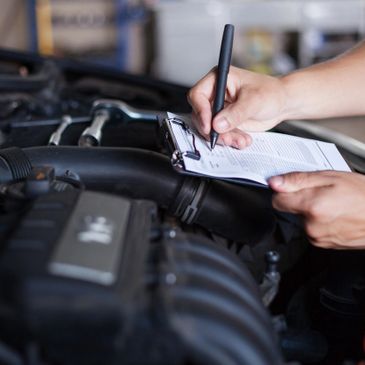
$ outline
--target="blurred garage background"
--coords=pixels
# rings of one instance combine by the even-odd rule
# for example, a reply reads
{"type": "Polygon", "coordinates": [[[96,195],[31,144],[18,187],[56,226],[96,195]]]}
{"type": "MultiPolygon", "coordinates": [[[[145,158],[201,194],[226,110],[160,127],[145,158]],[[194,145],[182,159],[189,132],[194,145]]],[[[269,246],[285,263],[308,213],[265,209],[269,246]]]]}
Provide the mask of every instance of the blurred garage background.
{"type": "MultiPolygon", "coordinates": [[[[36,52],[46,55],[84,60],[134,74],[144,75],[188,86],[192,85],[217,63],[223,27],[225,23],[232,23],[236,26],[232,64],[263,73],[277,75],[330,58],[351,47],[365,36],[365,0],[2,0],[0,16],[0,47],[36,52]]],[[[321,125],[365,142],[364,117],[310,122],[306,125],[321,125]]]]}
{"type": "Polygon", "coordinates": [[[269,74],[281,74],[333,56],[348,48],[362,38],[365,31],[365,0],[320,0],[314,1],[294,0],[104,0],[2,0],[0,16],[0,47],[37,52],[47,55],[64,56],[86,60],[133,73],[153,75],[158,78],[190,86],[216,64],[223,25],[232,22],[236,27],[233,64],[269,74]]]}

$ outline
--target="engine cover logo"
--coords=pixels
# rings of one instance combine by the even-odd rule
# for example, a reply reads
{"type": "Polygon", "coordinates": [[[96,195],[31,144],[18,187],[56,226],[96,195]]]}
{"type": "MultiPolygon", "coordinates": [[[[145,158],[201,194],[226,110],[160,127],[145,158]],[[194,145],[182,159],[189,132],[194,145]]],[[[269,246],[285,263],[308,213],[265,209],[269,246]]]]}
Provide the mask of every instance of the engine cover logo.
{"type": "Polygon", "coordinates": [[[96,243],[100,244],[107,245],[111,243],[113,239],[114,227],[115,226],[112,221],[103,216],[85,216],[82,222],[82,226],[81,230],[77,235],[79,241],[85,243],[96,243]]]}

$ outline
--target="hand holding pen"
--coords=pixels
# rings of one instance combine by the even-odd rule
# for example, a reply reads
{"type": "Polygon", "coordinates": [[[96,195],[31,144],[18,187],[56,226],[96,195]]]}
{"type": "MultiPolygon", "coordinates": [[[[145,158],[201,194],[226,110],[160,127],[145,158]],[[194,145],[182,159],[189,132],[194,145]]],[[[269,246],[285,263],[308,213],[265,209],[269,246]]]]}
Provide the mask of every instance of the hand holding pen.
{"type": "Polygon", "coordinates": [[[272,128],[282,121],[288,118],[288,94],[287,85],[282,78],[261,74],[231,66],[224,90],[222,103],[223,109],[213,117],[212,105],[216,97],[217,73],[216,69],[211,71],[197,83],[188,93],[188,100],[192,108],[192,117],[195,127],[205,138],[209,139],[212,127],[219,135],[218,142],[223,144],[241,149],[251,144],[251,137],[247,132],[261,132],[272,128]]]}
{"type": "Polygon", "coordinates": [[[218,143],[222,143],[239,148],[243,148],[251,143],[251,137],[247,134],[229,125],[224,114],[228,115],[231,120],[230,109],[237,100],[237,95],[239,91],[236,86],[240,84],[239,74],[237,74],[238,68],[230,66],[230,62],[233,39],[233,25],[228,25],[225,30],[222,40],[222,44],[219,63],[220,67],[213,69],[192,88],[188,94],[188,100],[192,107],[193,111],[193,121],[200,134],[209,139],[213,128],[213,142],[214,146],[218,137],[218,143]],[[219,122],[223,123],[226,127],[222,129],[219,122]],[[213,101],[214,105],[214,114],[212,108],[213,101]],[[227,90],[227,83],[230,91],[227,90]],[[223,106],[226,102],[226,107],[223,106]]]}

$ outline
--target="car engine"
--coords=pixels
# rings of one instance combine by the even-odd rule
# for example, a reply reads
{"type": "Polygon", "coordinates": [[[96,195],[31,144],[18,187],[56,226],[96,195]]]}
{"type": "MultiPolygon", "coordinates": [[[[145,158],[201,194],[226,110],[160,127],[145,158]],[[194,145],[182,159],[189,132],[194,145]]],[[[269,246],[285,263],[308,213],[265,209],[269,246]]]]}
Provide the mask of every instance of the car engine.
{"type": "MultiPolygon", "coordinates": [[[[0,50],[0,364],[99,365],[127,364],[160,365],[224,365],[355,364],[362,360],[365,317],[364,252],[338,252],[318,249],[308,244],[299,217],[274,211],[269,190],[177,173],[171,166],[170,155],[157,119],[163,112],[190,113],[185,87],[74,61],[0,50]]],[[[344,145],[339,148],[355,171],[364,172],[365,158],[344,145]]],[[[284,123],[276,131],[319,138],[308,131],[284,123]]]]}

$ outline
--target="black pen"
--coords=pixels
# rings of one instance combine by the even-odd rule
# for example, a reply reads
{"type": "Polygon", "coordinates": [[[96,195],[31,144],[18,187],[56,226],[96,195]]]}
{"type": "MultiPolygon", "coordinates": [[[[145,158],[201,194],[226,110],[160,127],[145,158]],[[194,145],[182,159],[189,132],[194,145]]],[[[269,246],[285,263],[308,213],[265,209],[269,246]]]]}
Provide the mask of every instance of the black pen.
{"type": "MultiPolygon", "coordinates": [[[[226,90],[227,78],[231,61],[232,50],[234,34],[234,26],[231,24],[226,24],[224,30],[220,51],[217,73],[216,91],[215,96],[212,113],[212,120],[216,114],[222,110],[224,106],[225,94],[226,90]]],[[[219,134],[212,128],[210,134],[210,140],[211,150],[215,147],[219,134]]]]}

